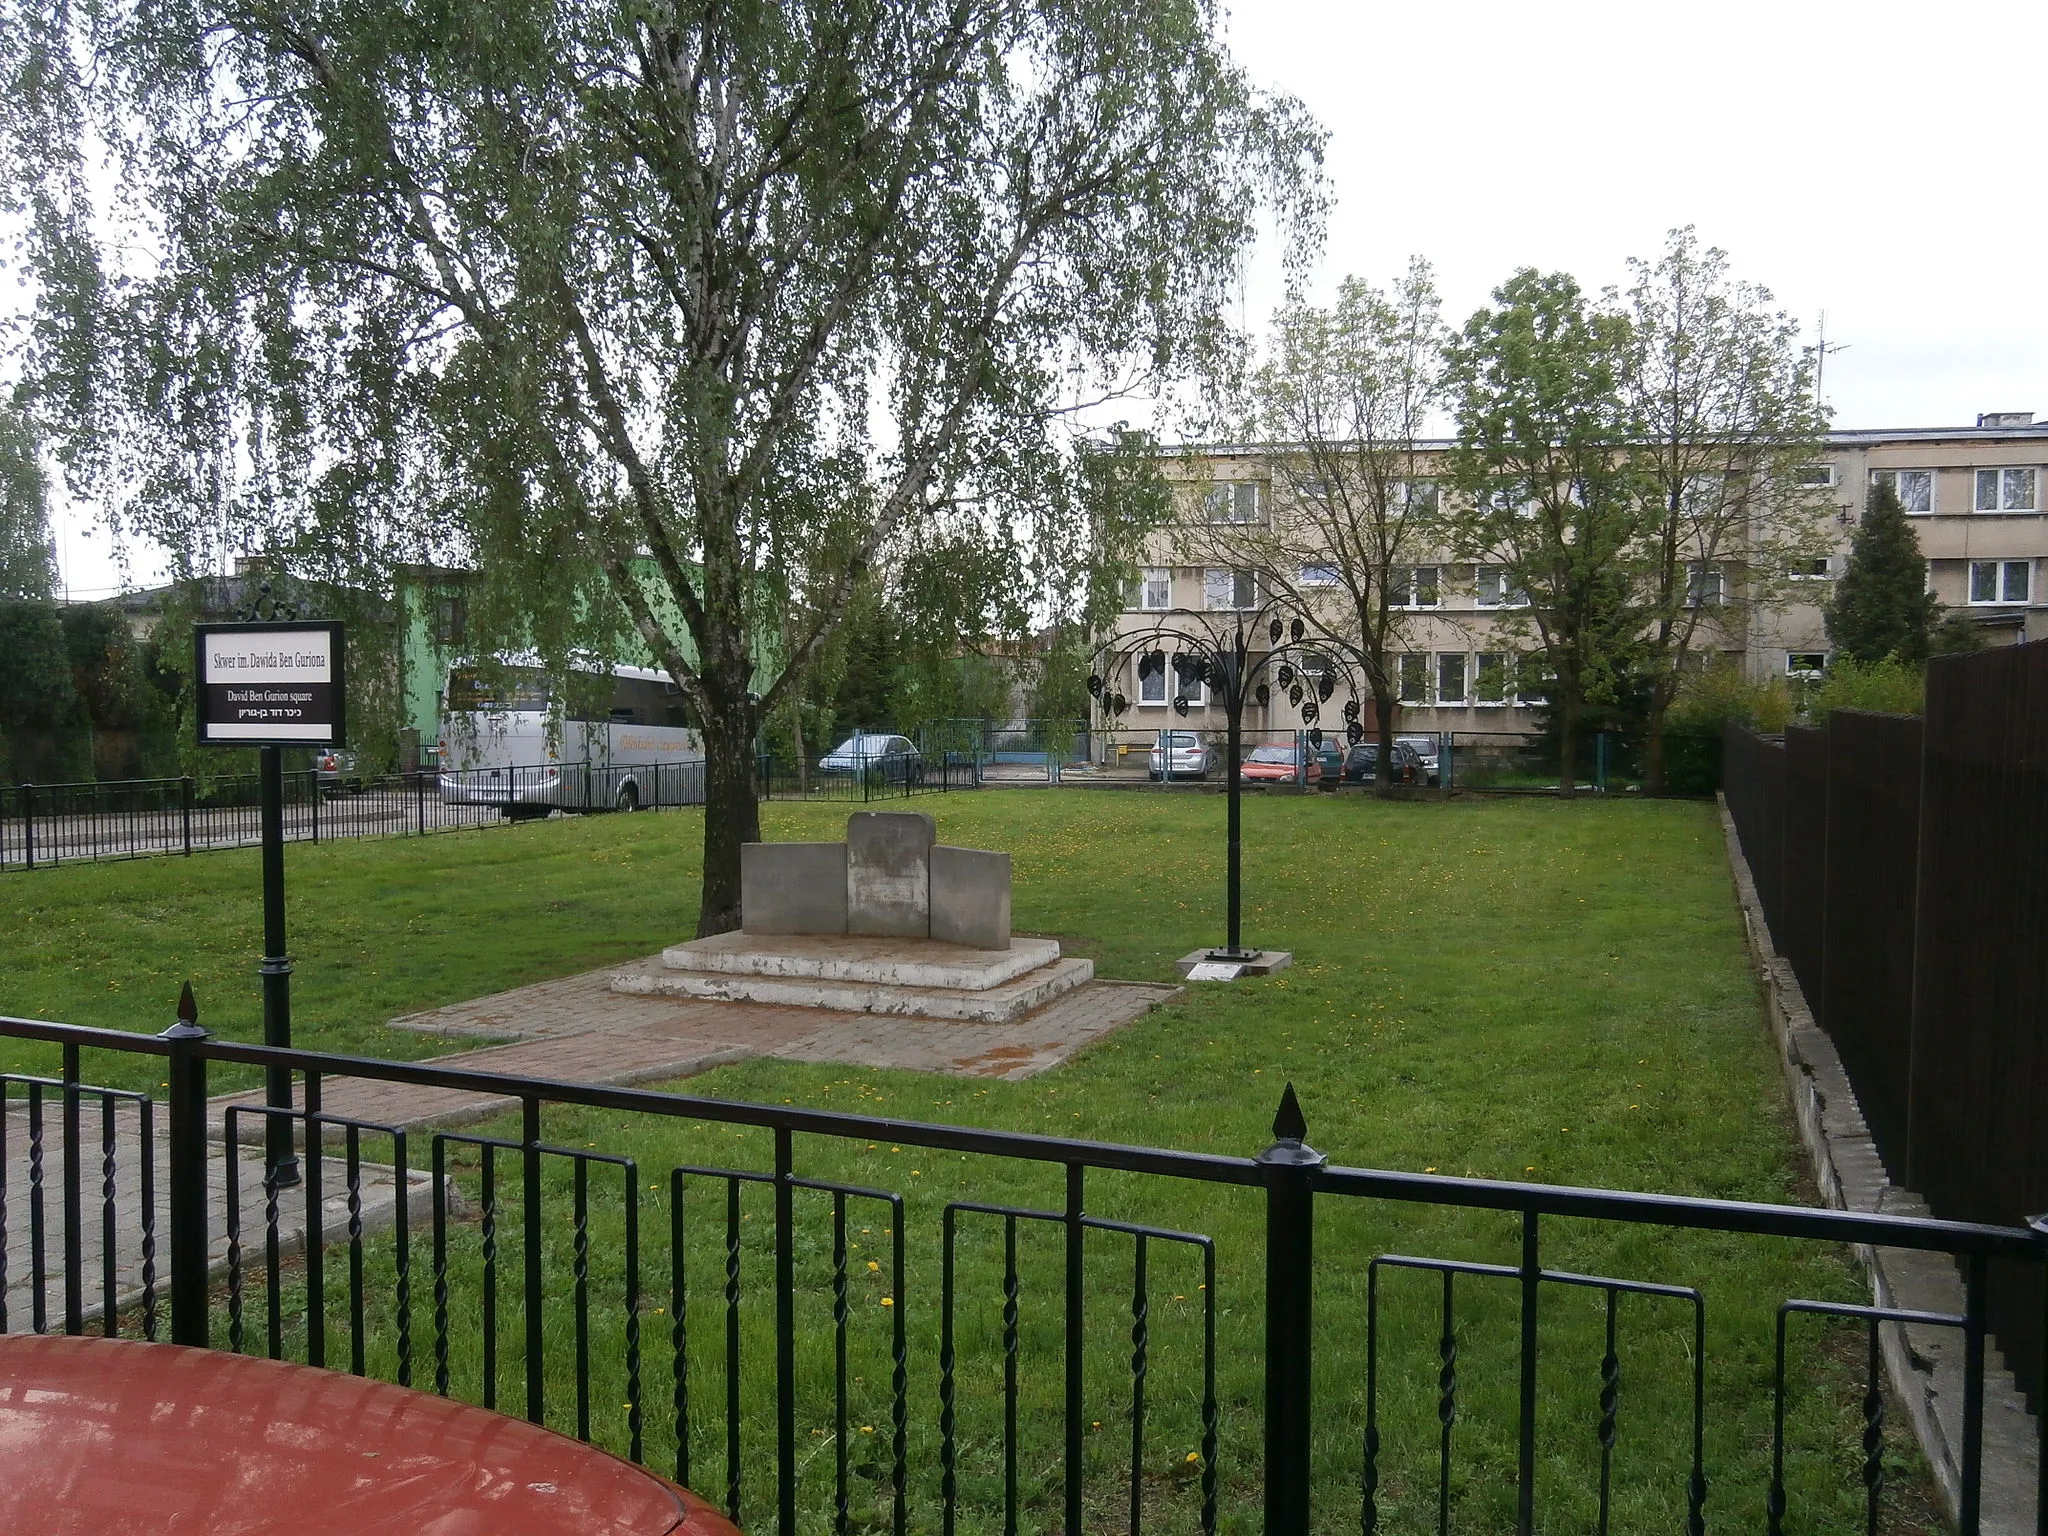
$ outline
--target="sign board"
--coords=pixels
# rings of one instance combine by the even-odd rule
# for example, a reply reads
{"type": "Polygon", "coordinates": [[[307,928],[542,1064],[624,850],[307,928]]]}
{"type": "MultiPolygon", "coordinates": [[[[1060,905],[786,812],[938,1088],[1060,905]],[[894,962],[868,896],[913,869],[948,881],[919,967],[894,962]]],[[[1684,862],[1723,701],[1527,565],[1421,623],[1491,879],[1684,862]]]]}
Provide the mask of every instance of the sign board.
{"type": "Polygon", "coordinates": [[[1200,961],[1191,966],[1185,975],[1188,981],[1235,981],[1241,976],[1245,968],[1241,963],[1210,961],[1200,961]]]}
{"type": "Polygon", "coordinates": [[[198,743],[203,746],[339,746],[345,743],[345,707],[343,627],[339,621],[195,624],[195,673],[198,684],[198,743]]]}

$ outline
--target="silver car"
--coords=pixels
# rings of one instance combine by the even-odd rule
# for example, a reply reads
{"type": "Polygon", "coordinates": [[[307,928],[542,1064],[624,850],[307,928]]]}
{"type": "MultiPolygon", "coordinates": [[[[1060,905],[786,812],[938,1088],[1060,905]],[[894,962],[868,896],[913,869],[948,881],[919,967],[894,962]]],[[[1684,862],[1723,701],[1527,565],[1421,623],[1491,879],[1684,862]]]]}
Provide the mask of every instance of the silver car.
{"type": "Polygon", "coordinates": [[[819,773],[860,775],[871,781],[917,784],[922,782],[922,757],[914,744],[900,734],[863,733],[849,738],[819,760],[819,773]]]}
{"type": "Polygon", "coordinates": [[[1417,755],[1419,771],[1422,781],[1431,786],[1439,785],[1439,742],[1437,736],[1398,736],[1395,742],[1411,747],[1417,755]]]}
{"type": "Polygon", "coordinates": [[[1161,731],[1151,750],[1149,760],[1149,776],[1152,780],[1206,777],[1210,766],[1210,751],[1197,733],[1188,731],[1161,731]]]}

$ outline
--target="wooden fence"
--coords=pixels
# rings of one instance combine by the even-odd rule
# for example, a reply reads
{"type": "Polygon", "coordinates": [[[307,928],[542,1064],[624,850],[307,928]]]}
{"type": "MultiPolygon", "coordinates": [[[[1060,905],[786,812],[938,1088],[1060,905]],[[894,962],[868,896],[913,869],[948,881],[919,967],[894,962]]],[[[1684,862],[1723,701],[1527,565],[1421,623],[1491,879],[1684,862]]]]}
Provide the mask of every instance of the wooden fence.
{"type": "MultiPolygon", "coordinates": [[[[1781,740],[1730,727],[1724,750],[1726,795],[1776,948],[1788,960],[1817,1022],[1834,1040],[1892,1181],[1919,1193],[1945,1219],[2012,1223],[2048,1211],[2048,641],[1932,662],[1923,718],[1837,711],[1823,730],[1791,729],[1781,740]]],[[[1989,1299],[1993,1326],[2033,1405],[2040,1408],[2043,1308],[2039,1275],[2019,1266],[1997,1266],[1989,1299]]]]}

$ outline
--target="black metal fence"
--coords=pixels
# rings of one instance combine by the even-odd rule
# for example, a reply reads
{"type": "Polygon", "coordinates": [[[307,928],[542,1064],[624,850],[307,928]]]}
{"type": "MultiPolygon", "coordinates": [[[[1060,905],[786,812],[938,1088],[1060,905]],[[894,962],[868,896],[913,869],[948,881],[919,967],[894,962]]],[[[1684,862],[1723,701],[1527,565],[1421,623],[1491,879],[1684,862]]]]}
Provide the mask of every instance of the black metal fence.
{"type": "Polygon", "coordinates": [[[279,1050],[212,1040],[189,1021],[158,1037],[0,1019],[0,1038],[55,1045],[59,1073],[0,1079],[0,1328],[132,1334],[307,1360],[493,1405],[618,1448],[778,1532],[937,1529],[1246,1528],[1287,1536],[1358,1522],[1358,1530],[1576,1524],[1703,1530],[1765,1513],[1770,1532],[1840,1526],[1847,1487],[1856,1525],[1876,1532],[1885,1498],[1886,1437],[1876,1338],[1891,1323],[1957,1329],[1965,1342],[1960,1528],[1980,1527],[1988,1293],[1994,1262],[2040,1268],[2048,1231],[1329,1166],[1312,1148],[1291,1087],[1283,1096],[1271,1146],[1252,1158],[1162,1150],[279,1050]],[[1679,1231],[1835,1245],[1860,1243],[1954,1255],[1968,1276],[1966,1311],[1938,1316],[1791,1297],[1758,1339],[1709,1327],[1715,1300],[1687,1283],[1679,1231]],[[351,1080],[469,1091],[516,1104],[506,1131],[407,1132],[322,1107],[351,1080]],[[1860,1435],[1842,1446],[1797,1430],[1817,1316],[1851,1326],[1866,1374],[1860,1435]],[[1363,1212],[1395,1207],[1473,1212],[1502,1258],[1382,1253],[1362,1242],[1363,1212]],[[1256,1202],[1264,1270],[1198,1232],[1106,1215],[1136,1180],[1196,1218],[1222,1198],[1256,1202]],[[231,1108],[222,1139],[209,1125],[208,1072],[216,1064],[289,1070],[296,1108],[231,1108]],[[303,1187],[281,1192],[244,1123],[283,1114],[327,1154],[303,1159],[303,1187]],[[1776,1402],[1768,1452],[1707,1418],[1709,1376],[1731,1373],[1745,1408],[1776,1402]],[[168,1101],[90,1086],[81,1061],[162,1057],[168,1101]],[[1567,1266],[1592,1223],[1662,1276],[1583,1274],[1567,1266]],[[654,1149],[685,1129],[739,1138],[725,1159],[644,1164],[617,1144],[654,1149]],[[1363,1320],[1363,1374],[1332,1367],[1319,1304],[1363,1320]],[[946,1199],[944,1168],[995,1158],[1006,1200],[946,1199]],[[919,1165],[883,1186],[824,1175],[861,1147],[919,1165]],[[402,1191],[425,1169],[423,1210],[398,1200],[388,1232],[370,1231],[371,1172],[402,1191]],[[1596,1355],[1557,1352],[1576,1295],[1598,1310],[1596,1355]],[[1665,1468],[1616,1514],[1617,1480],[1653,1446],[1665,1468]],[[1459,1459],[1492,1406],[1497,1423],[1476,1464],[1459,1459]],[[1222,1385],[1225,1358],[1254,1381],[1238,1398],[1222,1385]],[[345,1213],[293,1232],[295,1209],[345,1213]],[[1727,1478],[1730,1458],[1756,1474],[1747,1490],[1727,1478]],[[1316,1464],[1344,1461],[1343,1495],[1316,1464]]]}
{"type": "Polygon", "coordinates": [[[766,753],[756,756],[756,791],[762,799],[801,799],[865,803],[981,787],[981,763],[972,753],[963,751],[911,752],[849,753],[812,762],[766,753]]]}
{"type": "MultiPolygon", "coordinates": [[[[2013,1221],[2048,1207],[2048,642],[1932,662],[1923,719],[1836,711],[1825,730],[1790,730],[1781,742],[1729,728],[1727,798],[1776,945],[1791,966],[1817,1022],[1835,1042],[1893,1181],[1920,1193],[1938,1214],[1966,1220],[2013,1221]]],[[[2039,1274],[2030,1270],[1998,1288],[1993,1322],[2032,1401],[2040,1402],[2043,1305],[2039,1274]]]]}
{"type": "MultiPolygon", "coordinates": [[[[551,812],[650,809],[703,804],[705,785],[701,761],[610,767],[581,762],[391,775],[323,774],[313,770],[283,774],[286,840],[297,842],[416,835],[543,817],[551,812]]],[[[192,777],[69,784],[0,786],[0,870],[48,868],[63,862],[117,860],[254,845],[260,841],[259,775],[252,773],[197,780],[192,777]]]]}

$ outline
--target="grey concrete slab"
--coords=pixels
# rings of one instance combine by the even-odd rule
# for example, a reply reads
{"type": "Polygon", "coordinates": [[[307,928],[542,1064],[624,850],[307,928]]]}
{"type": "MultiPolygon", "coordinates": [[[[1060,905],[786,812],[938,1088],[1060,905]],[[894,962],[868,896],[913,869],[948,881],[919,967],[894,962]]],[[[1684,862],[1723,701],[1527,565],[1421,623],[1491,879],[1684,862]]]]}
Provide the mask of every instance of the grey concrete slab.
{"type": "Polygon", "coordinates": [[[845,851],[846,933],[926,939],[930,931],[930,858],[936,835],[935,820],[930,814],[910,812],[856,812],[848,818],[845,851]]]}
{"type": "Polygon", "coordinates": [[[774,842],[742,844],[742,929],[754,934],[845,934],[848,930],[850,880],[847,843],[774,842]]]}
{"type": "Polygon", "coordinates": [[[1001,950],[1010,947],[1012,874],[1009,853],[935,845],[930,852],[930,934],[933,939],[983,950],[1001,950]]]}
{"type": "Polygon", "coordinates": [[[972,990],[671,970],[617,973],[611,978],[612,989],[629,994],[678,997],[921,1018],[1002,1022],[1014,1020],[1093,979],[1093,962],[1087,959],[1063,958],[1000,986],[972,990]]]}
{"type": "Polygon", "coordinates": [[[980,949],[932,939],[878,937],[863,935],[759,935],[734,931],[674,945],[663,951],[662,966],[675,970],[979,990],[1003,984],[1060,958],[1059,941],[1042,938],[1016,939],[1005,949],[980,949]]]}

